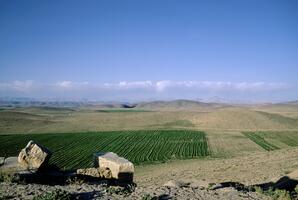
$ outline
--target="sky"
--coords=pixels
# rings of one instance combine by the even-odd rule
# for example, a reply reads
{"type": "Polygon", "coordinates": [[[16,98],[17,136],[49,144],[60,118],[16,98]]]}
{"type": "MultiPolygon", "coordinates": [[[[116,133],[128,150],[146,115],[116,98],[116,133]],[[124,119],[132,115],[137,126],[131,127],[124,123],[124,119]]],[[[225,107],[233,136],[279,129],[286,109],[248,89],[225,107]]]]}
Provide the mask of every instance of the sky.
{"type": "Polygon", "coordinates": [[[185,0],[89,0],[53,1],[27,0],[0,0],[0,97],[17,97],[71,99],[85,99],[105,101],[142,101],[147,100],[196,99],[200,100],[221,99],[243,102],[273,102],[298,100],[298,0],[185,0]]]}

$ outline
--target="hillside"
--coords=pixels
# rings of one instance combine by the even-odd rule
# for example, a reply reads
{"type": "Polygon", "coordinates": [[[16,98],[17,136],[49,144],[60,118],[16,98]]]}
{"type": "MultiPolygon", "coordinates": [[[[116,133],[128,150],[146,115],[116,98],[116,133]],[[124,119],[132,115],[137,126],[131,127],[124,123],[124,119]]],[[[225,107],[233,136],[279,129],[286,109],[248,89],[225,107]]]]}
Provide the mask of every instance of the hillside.
{"type": "Polygon", "coordinates": [[[180,100],[174,101],[160,101],[141,103],[132,108],[126,108],[133,105],[127,104],[109,104],[84,106],[76,108],[46,107],[27,107],[4,109],[0,110],[0,133],[29,133],[40,132],[44,133],[51,132],[71,132],[94,131],[117,130],[162,129],[174,129],[178,128],[191,129],[236,130],[277,130],[298,129],[298,106],[293,105],[279,104],[246,106],[205,103],[194,101],[180,100]]]}
{"type": "Polygon", "coordinates": [[[289,102],[273,104],[259,105],[254,105],[250,107],[254,110],[262,111],[270,113],[281,114],[281,115],[298,119],[298,101],[292,101],[294,102],[289,102]]]}
{"type": "Polygon", "coordinates": [[[175,100],[171,101],[161,101],[145,102],[137,104],[136,108],[152,110],[172,111],[179,110],[199,111],[210,111],[217,108],[227,107],[228,105],[223,104],[211,103],[206,103],[197,101],[187,100],[175,100]]]}
{"type": "Polygon", "coordinates": [[[279,129],[277,130],[284,129],[294,129],[298,128],[298,119],[295,119],[278,114],[256,111],[241,107],[236,108],[227,108],[215,110],[214,112],[204,113],[199,114],[192,117],[191,121],[197,126],[202,128],[215,129],[225,129],[246,130],[259,130],[266,129],[270,130],[279,129]]]}

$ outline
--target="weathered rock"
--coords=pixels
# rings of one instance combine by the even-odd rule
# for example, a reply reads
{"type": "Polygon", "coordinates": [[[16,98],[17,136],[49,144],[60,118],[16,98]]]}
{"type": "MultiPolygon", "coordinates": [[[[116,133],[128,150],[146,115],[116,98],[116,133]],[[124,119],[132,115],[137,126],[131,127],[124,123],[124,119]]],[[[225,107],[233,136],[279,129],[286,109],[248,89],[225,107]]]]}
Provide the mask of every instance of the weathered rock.
{"type": "Polygon", "coordinates": [[[99,167],[101,169],[110,170],[111,172],[111,177],[115,179],[118,179],[124,181],[131,181],[133,180],[134,166],[131,162],[124,158],[120,157],[116,154],[112,152],[107,152],[109,153],[99,153],[95,154],[95,165],[99,167]]]}
{"type": "Polygon", "coordinates": [[[5,159],[4,164],[0,166],[0,172],[3,173],[16,173],[20,171],[25,170],[25,168],[20,165],[19,166],[18,159],[17,157],[9,157],[5,159]]]}
{"type": "Polygon", "coordinates": [[[28,169],[38,169],[45,166],[47,163],[52,153],[46,148],[38,144],[31,140],[24,149],[21,150],[18,157],[18,161],[20,164],[28,169]]]}
{"type": "Polygon", "coordinates": [[[104,168],[99,168],[100,173],[102,178],[111,179],[112,177],[112,173],[110,169],[104,168]]]}
{"type": "Polygon", "coordinates": [[[175,181],[171,180],[167,182],[162,186],[164,186],[170,188],[176,188],[187,187],[191,184],[186,182],[180,181],[175,181]]]}
{"type": "Polygon", "coordinates": [[[220,189],[225,187],[220,183],[210,183],[208,189],[211,190],[215,190],[220,189]]]}
{"type": "Polygon", "coordinates": [[[89,176],[99,178],[103,178],[110,179],[112,178],[111,171],[109,169],[103,168],[87,168],[83,169],[77,169],[76,173],[79,175],[89,176]]]}
{"type": "Polygon", "coordinates": [[[85,176],[89,176],[101,178],[101,176],[100,172],[98,168],[87,168],[83,169],[77,169],[77,174],[83,175],[85,176]]]}
{"type": "Polygon", "coordinates": [[[190,187],[195,189],[200,188],[200,189],[204,189],[208,188],[209,184],[207,181],[199,180],[194,180],[196,181],[192,181],[190,184],[190,187]]]}
{"type": "Polygon", "coordinates": [[[0,157],[0,166],[4,164],[5,158],[6,157],[0,157]]]}

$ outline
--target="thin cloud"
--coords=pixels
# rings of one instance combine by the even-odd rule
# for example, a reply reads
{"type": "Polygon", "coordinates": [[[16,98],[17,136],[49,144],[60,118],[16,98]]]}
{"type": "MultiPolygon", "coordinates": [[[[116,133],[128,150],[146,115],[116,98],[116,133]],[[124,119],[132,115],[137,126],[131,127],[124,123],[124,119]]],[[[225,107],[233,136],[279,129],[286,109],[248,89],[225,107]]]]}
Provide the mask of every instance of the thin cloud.
{"type": "MultiPolygon", "coordinates": [[[[132,82],[122,81],[118,83],[107,83],[103,84],[104,87],[108,89],[139,89],[143,88],[143,89],[147,88],[151,88],[155,85],[151,82],[153,81],[140,81],[132,82]]],[[[97,86],[101,87],[100,85],[97,86]]]]}
{"type": "Polygon", "coordinates": [[[12,91],[25,92],[29,92],[36,88],[34,87],[36,86],[33,80],[27,80],[23,81],[15,80],[17,81],[9,82],[0,83],[0,91],[12,91]]]}
{"type": "Polygon", "coordinates": [[[206,98],[216,96],[227,97],[231,99],[235,99],[240,97],[245,100],[251,100],[259,98],[270,101],[272,96],[283,97],[285,92],[293,93],[297,92],[297,88],[287,83],[265,82],[233,82],[211,81],[173,81],[169,80],[153,81],[148,80],[144,81],[135,81],[131,82],[127,81],[123,81],[116,83],[102,83],[104,84],[85,82],[78,82],[65,80],[50,84],[39,83],[31,80],[20,81],[16,80],[11,82],[4,82],[0,83],[0,96],[20,96],[24,95],[32,97],[45,97],[54,98],[58,97],[69,98],[90,98],[100,100],[122,100],[122,99],[138,101],[138,100],[153,99],[193,98],[206,98]]]}
{"type": "Polygon", "coordinates": [[[162,92],[171,89],[177,89],[175,88],[183,89],[206,90],[235,90],[244,91],[249,90],[253,91],[254,90],[258,91],[265,90],[275,90],[286,89],[290,87],[290,85],[286,83],[282,83],[250,82],[225,82],[203,81],[176,81],[164,80],[155,82],[149,81],[142,81],[132,82],[122,81],[118,83],[114,83],[94,84],[87,82],[74,82],[65,80],[57,82],[53,84],[43,84],[35,82],[31,80],[20,81],[16,80],[17,81],[0,83],[0,90],[30,91],[30,90],[39,88],[46,89],[52,88],[53,89],[95,89],[95,88],[99,89],[101,88],[114,90],[112,89],[152,89],[158,92],[162,92]]]}
{"type": "Polygon", "coordinates": [[[182,81],[178,82],[170,81],[160,81],[156,82],[156,90],[160,92],[164,91],[171,88],[189,89],[200,90],[226,90],[243,91],[247,90],[254,91],[266,90],[266,91],[270,90],[274,90],[285,89],[289,87],[289,85],[285,83],[276,83],[254,82],[238,82],[234,83],[230,82],[225,82],[203,81],[182,81]]]}
{"type": "Polygon", "coordinates": [[[90,86],[89,83],[90,82],[80,82],[64,81],[60,81],[56,83],[52,86],[55,88],[60,89],[82,89],[82,88],[90,86]]]}

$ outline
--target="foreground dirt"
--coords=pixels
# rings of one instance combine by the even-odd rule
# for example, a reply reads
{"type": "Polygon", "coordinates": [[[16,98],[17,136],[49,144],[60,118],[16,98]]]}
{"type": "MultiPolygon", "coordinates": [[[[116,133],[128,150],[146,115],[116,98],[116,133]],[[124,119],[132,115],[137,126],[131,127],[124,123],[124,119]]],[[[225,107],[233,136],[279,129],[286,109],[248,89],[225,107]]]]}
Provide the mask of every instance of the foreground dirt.
{"type": "Polygon", "coordinates": [[[158,165],[150,165],[137,167],[136,172],[135,179],[138,185],[146,186],[154,184],[160,186],[167,180],[181,180],[191,182],[206,182],[210,183],[235,182],[241,183],[247,185],[251,185],[264,183],[272,181],[276,181],[276,179],[283,176],[288,173],[298,169],[298,148],[290,148],[268,152],[267,151],[261,152],[252,152],[246,155],[242,155],[232,158],[193,160],[183,160],[170,162],[158,165]]]}
{"type": "Polygon", "coordinates": [[[61,186],[55,186],[32,184],[0,183],[0,194],[4,197],[9,197],[12,199],[31,199],[35,196],[59,189],[70,192],[78,199],[148,199],[154,198],[159,199],[230,199],[270,199],[270,197],[253,192],[241,190],[231,185],[241,185],[250,186],[275,181],[298,168],[298,148],[286,149],[268,152],[258,152],[232,158],[222,159],[187,160],[175,161],[162,164],[142,166],[136,167],[135,182],[137,186],[132,188],[132,192],[122,191],[119,192],[117,187],[108,186],[104,183],[98,184],[78,184],[78,183],[61,186]],[[228,181],[230,185],[221,187],[227,183],[228,181]]]}
{"type": "Polygon", "coordinates": [[[103,184],[79,184],[81,185],[74,184],[63,186],[50,186],[46,185],[30,184],[24,185],[12,183],[0,183],[0,199],[32,199],[38,195],[52,192],[58,189],[72,193],[71,194],[74,199],[130,199],[134,200],[141,199],[139,200],[150,199],[199,199],[218,200],[235,199],[243,200],[252,199],[269,200],[270,198],[266,196],[253,192],[242,192],[230,187],[219,189],[213,190],[209,190],[200,186],[193,184],[187,186],[179,187],[181,186],[174,187],[160,186],[162,187],[154,186],[150,186],[144,187],[140,186],[135,188],[135,190],[131,193],[121,193],[111,192],[111,188],[115,191],[118,188],[112,187],[108,187],[103,184]]]}

